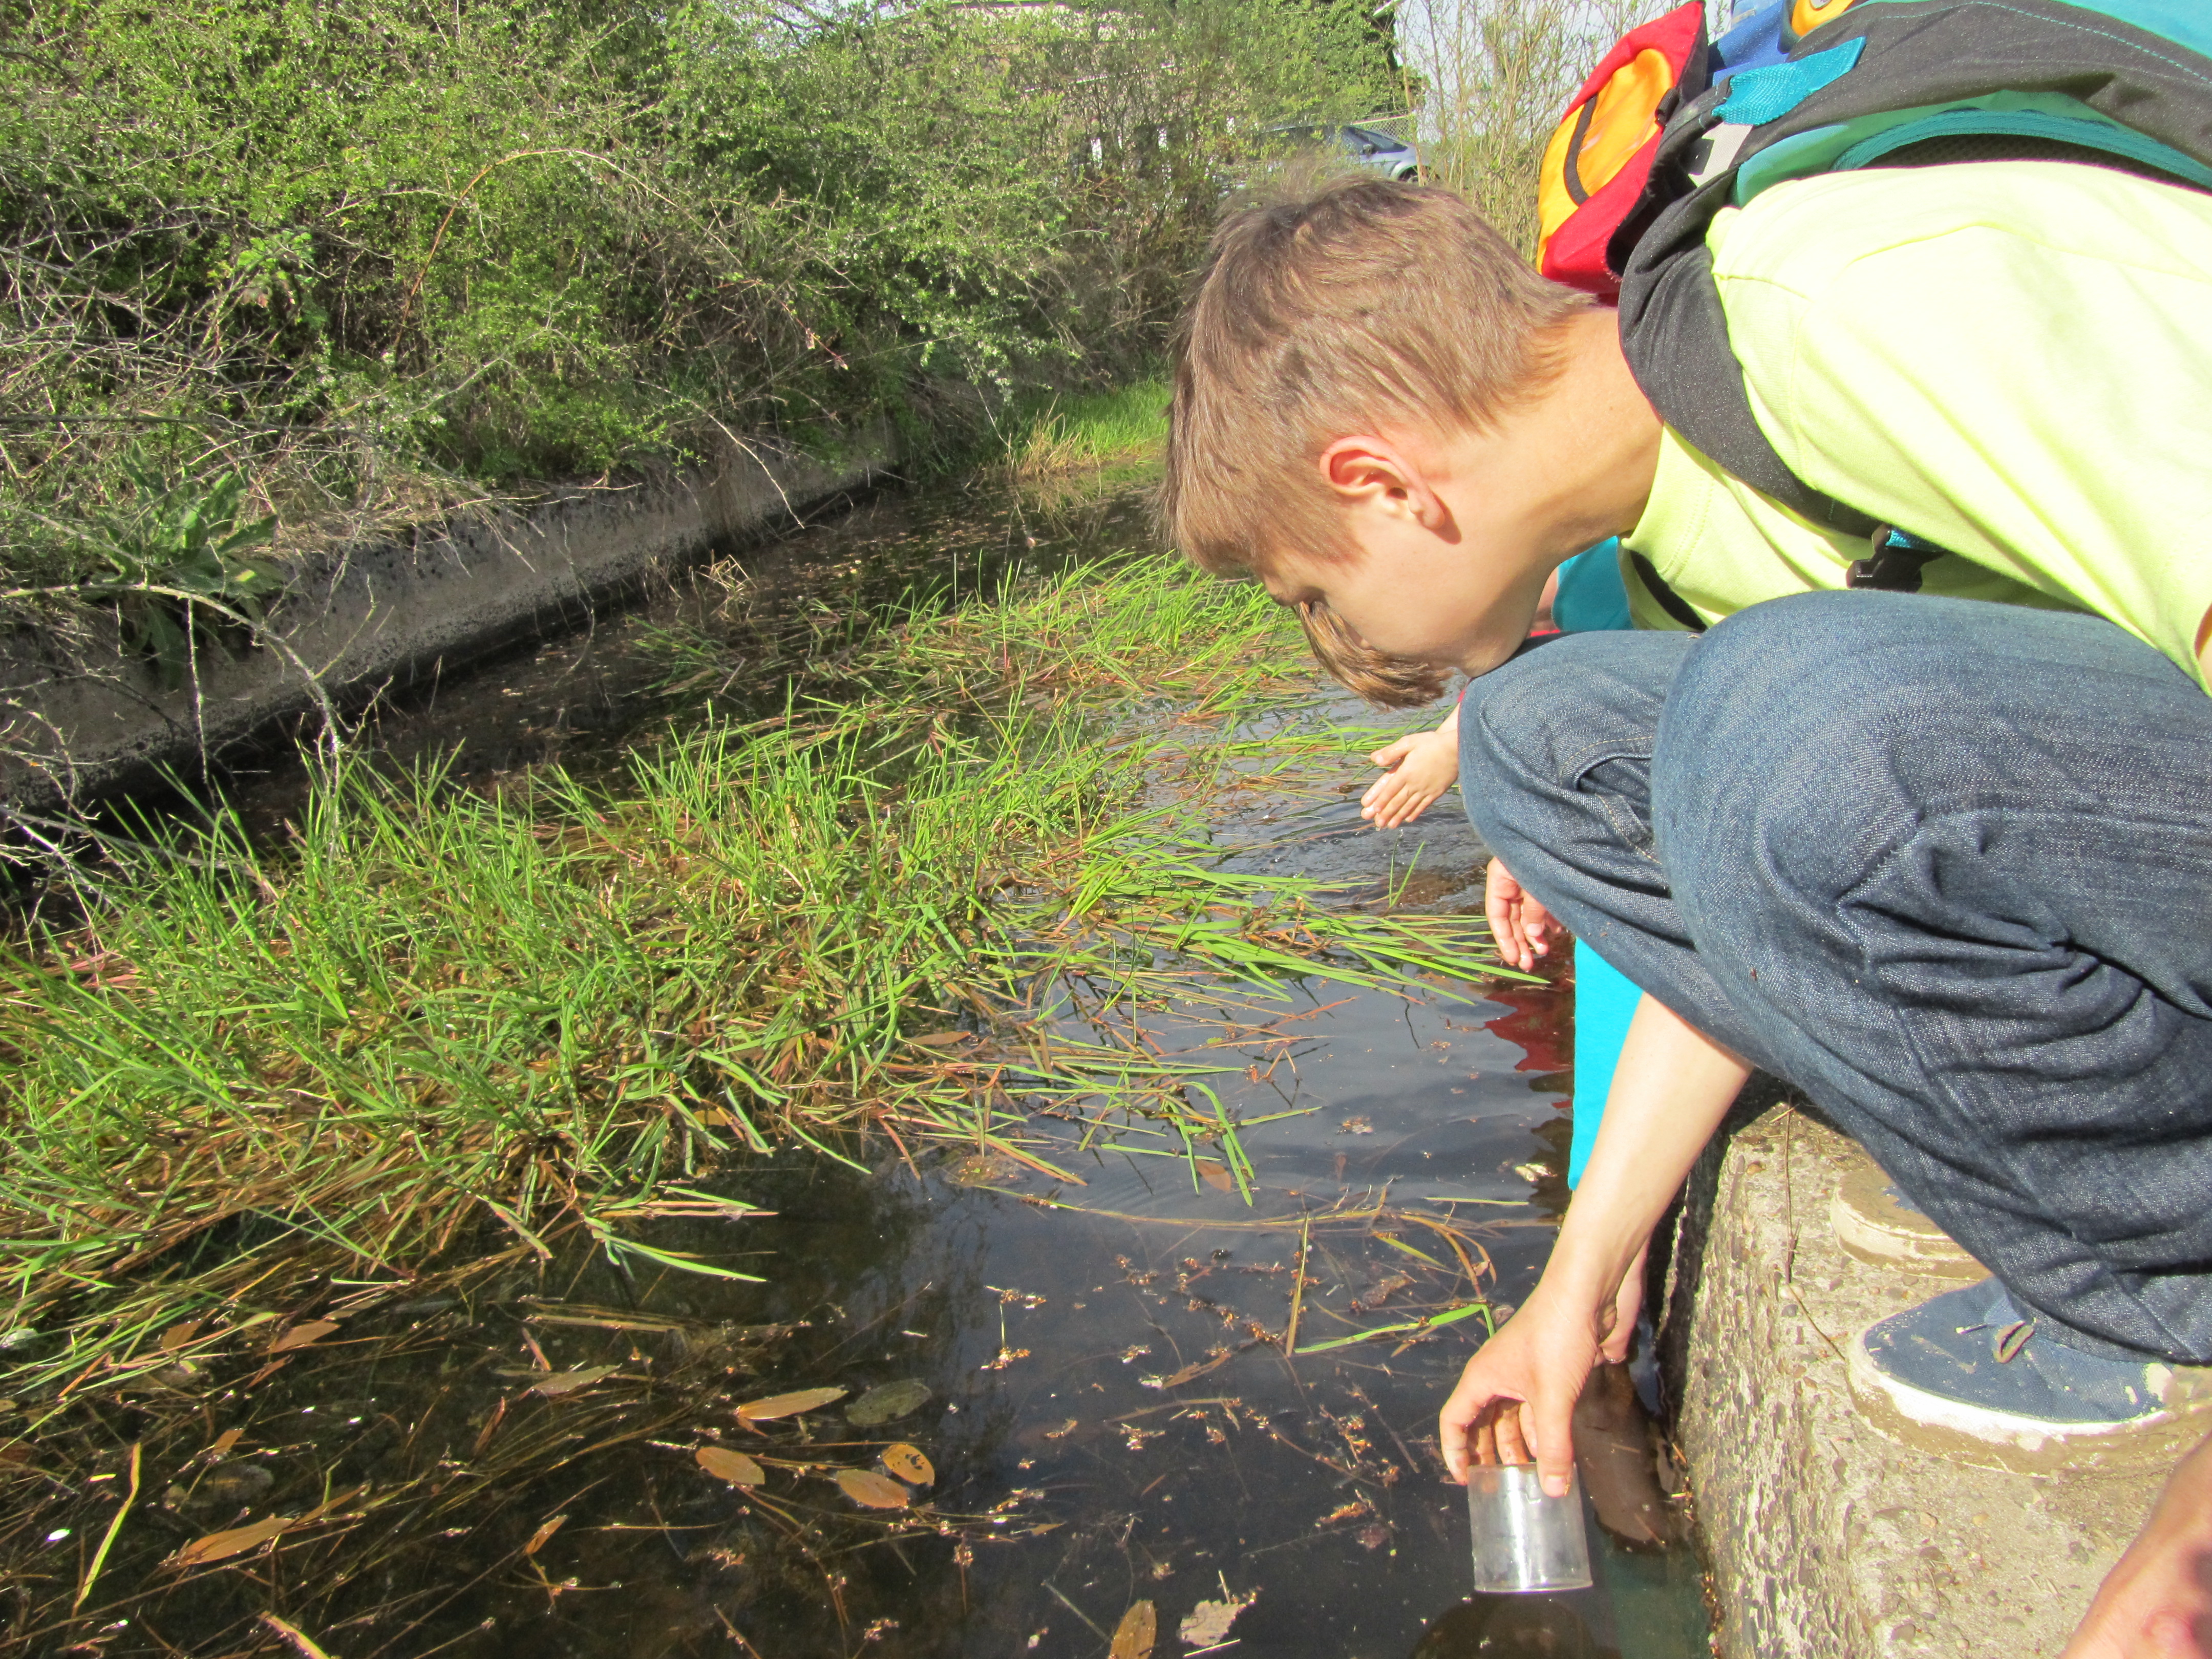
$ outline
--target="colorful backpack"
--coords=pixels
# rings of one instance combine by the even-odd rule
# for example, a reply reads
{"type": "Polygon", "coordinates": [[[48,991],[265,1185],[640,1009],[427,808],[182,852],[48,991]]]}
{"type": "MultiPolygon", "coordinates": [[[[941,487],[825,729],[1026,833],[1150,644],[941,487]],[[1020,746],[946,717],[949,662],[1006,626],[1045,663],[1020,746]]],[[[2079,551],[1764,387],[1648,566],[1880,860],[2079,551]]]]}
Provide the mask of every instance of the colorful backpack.
{"type": "MultiPolygon", "coordinates": [[[[1917,589],[1922,566],[1943,550],[1810,488],[1791,472],[1758,428],[1729,341],[1705,239],[1715,215],[1782,182],[1826,172],[2004,159],[2058,159],[2116,168],[2184,185],[2212,190],[2212,3],[2196,0],[1776,0],[1709,46],[1694,0],[1626,37],[1578,93],[1547,150],[1540,194],[1540,268],[1557,279],[1619,301],[1623,347],[1636,379],[1669,425],[1729,472],[1818,524],[1870,538],[1872,553],[1852,568],[1853,586],[1917,589]]],[[[1678,619],[1696,614],[1665,592],[1678,619]]]]}

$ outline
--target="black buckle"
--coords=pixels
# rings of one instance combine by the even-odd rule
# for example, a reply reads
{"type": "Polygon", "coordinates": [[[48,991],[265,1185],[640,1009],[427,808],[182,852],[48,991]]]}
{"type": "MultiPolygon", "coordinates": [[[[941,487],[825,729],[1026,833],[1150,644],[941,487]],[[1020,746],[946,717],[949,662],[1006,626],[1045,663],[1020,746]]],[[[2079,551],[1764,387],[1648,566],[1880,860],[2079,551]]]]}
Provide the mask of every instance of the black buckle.
{"type": "Polygon", "coordinates": [[[1849,588],[1917,593],[1922,586],[1922,574],[1925,566],[1945,550],[1923,543],[1893,540],[1893,526],[1877,524],[1870,538],[1871,556],[1853,561],[1847,568],[1846,585],[1849,588]]]}

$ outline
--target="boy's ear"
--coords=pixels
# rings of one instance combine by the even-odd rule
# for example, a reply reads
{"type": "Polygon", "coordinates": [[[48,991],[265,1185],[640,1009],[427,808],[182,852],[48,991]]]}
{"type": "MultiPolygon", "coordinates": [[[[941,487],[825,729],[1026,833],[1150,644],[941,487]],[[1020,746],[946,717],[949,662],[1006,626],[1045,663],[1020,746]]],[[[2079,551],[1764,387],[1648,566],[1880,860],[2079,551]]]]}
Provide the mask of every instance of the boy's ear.
{"type": "Polygon", "coordinates": [[[1419,461],[1401,445],[1375,435],[1352,435],[1334,441],[1322,452],[1317,463],[1326,484],[1346,507],[1363,507],[1409,518],[1427,528],[1438,529],[1449,522],[1450,514],[1435,491],[1419,461]]]}

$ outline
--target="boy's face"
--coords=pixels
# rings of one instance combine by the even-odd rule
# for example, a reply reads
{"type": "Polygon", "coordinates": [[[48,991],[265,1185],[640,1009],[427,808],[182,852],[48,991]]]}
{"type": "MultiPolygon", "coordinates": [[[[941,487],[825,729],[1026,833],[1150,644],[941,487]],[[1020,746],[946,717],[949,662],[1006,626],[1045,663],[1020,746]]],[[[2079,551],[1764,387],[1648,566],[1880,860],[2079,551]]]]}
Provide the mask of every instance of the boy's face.
{"type": "Polygon", "coordinates": [[[1536,613],[1550,566],[1521,573],[1518,561],[1484,557],[1419,527],[1354,520],[1350,538],[1354,551],[1328,562],[1297,555],[1279,556],[1264,580],[1271,593],[1285,605],[1319,597],[1371,647],[1389,655],[1438,664],[1479,675],[1501,664],[1524,639],[1536,613]]]}
{"type": "Polygon", "coordinates": [[[1580,544],[1556,551],[1555,510],[1541,469],[1498,466],[1495,438],[1455,440],[1431,434],[1340,439],[1320,458],[1325,480],[1339,498],[1349,551],[1336,558],[1280,554],[1264,579],[1272,594],[1285,605],[1318,597],[1378,651],[1480,674],[1502,663],[1528,635],[1551,569],[1580,544]]]}
{"type": "Polygon", "coordinates": [[[1558,371],[1544,386],[1480,430],[1394,429],[1337,438],[1317,456],[1322,482],[1342,512],[1349,553],[1331,560],[1291,553],[1278,557],[1265,582],[1279,601],[1320,598],[1377,651],[1482,673],[1500,665],[1526,637],[1550,573],[1565,558],[1636,525],[1651,489],[1662,428],[1621,357],[1614,313],[1593,307],[1563,326],[1558,371]]]}

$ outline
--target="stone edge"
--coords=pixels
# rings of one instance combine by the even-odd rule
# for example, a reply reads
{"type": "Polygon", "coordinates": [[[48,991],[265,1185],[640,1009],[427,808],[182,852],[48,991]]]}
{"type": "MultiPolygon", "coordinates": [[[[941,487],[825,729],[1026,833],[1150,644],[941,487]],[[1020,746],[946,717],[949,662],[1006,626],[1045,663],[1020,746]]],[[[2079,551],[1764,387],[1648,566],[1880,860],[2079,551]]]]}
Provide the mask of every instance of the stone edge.
{"type": "Polygon", "coordinates": [[[155,787],[315,713],[320,698],[356,708],[379,694],[584,621],[595,608],[732,540],[768,533],[781,520],[797,526],[808,508],[882,480],[897,464],[897,439],[886,425],[863,434],[841,461],[823,461],[756,439],[714,468],[605,490],[573,489],[525,512],[475,516],[417,536],[350,546],[306,562],[267,617],[268,633],[284,647],[204,648],[181,688],[165,688],[154,665],[126,653],[112,617],[94,615],[87,639],[65,646],[50,631],[21,627],[0,636],[0,805],[20,815],[155,787]]]}

